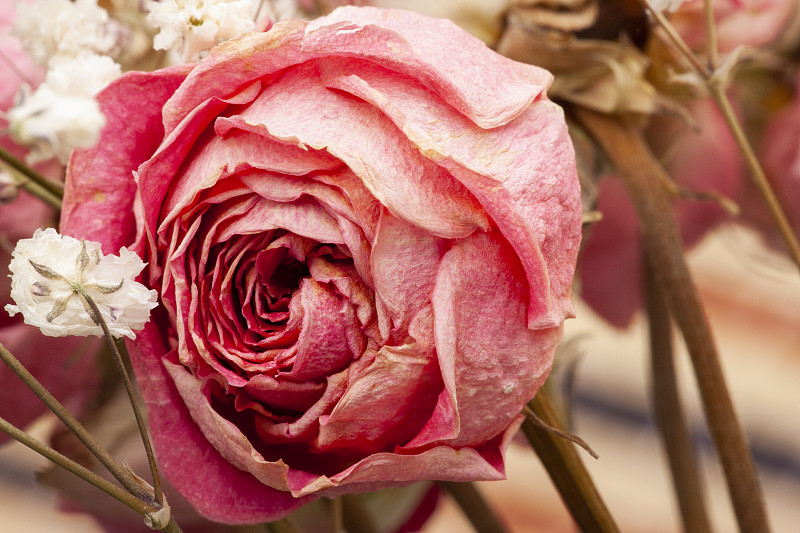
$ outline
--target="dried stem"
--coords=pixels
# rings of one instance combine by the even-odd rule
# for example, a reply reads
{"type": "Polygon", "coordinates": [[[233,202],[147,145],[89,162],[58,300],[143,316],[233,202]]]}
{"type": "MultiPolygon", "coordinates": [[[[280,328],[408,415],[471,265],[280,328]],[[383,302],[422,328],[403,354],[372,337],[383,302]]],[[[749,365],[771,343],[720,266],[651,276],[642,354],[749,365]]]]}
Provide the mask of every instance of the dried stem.
{"type": "Polygon", "coordinates": [[[622,117],[613,118],[577,107],[576,113],[580,121],[617,167],[630,194],[642,225],[644,246],[650,263],[658,266],[654,276],[673,318],[683,335],[691,357],[707,421],[722,464],[740,530],[744,533],[767,533],[769,529],[762,494],[744,433],[733,406],[710,329],[683,254],[678,227],[667,192],[660,186],[657,174],[665,172],[653,155],[638,130],[622,117]]]}
{"type": "MultiPolygon", "coordinates": [[[[297,525],[289,516],[282,519],[268,523],[263,526],[267,533],[304,533],[304,530],[297,525]]],[[[250,528],[241,528],[241,533],[245,533],[245,530],[254,533],[258,526],[252,526],[252,532],[250,528]]]]}
{"type": "Polygon", "coordinates": [[[718,63],[717,54],[716,33],[710,0],[705,0],[706,19],[708,38],[709,59],[713,70],[706,69],[663,14],[652,8],[647,0],[640,0],[653,15],[658,24],[664,29],[670,41],[689,62],[696,72],[704,81],[722,114],[749,169],[753,180],[764,200],[783,239],[787,245],[790,256],[800,269],[800,244],[775,194],[735,113],[725,90],[724,80],[717,76],[715,69],[718,63]]]}
{"type": "Polygon", "coordinates": [[[379,533],[381,529],[375,521],[364,505],[362,499],[356,495],[346,495],[338,498],[341,502],[343,530],[349,533],[379,533]]]}
{"type": "Polygon", "coordinates": [[[75,289],[87,304],[92,311],[94,321],[101,327],[122,379],[130,401],[141,437],[147,455],[153,481],[154,494],[156,502],[160,505],[164,503],[160,477],[153,450],[150,441],[145,420],[138,403],[132,382],[119,349],[105,322],[97,305],[87,292],[80,285],[74,285],[75,289]]]}
{"type": "Polygon", "coordinates": [[[0,430],[7,435],[68,471],[83,479],[116,499],[130,508],[143,515],[158,510],[151,505],[146,503],[79,464],[9,423],[4,419],[0,417],[0,430]]]}
{"type": "Polygon", "coordinates": [[[680,402],[673,351],[671,322],[666,304],[653,278],[653,269],[644,257],[646,280],[646,302],[650,341],[652,394],[653,409],[667,456],[685,533],[708,533],[712,531],[707,514],[697,466],[691,442],[691,437],[680,402]]]}
{"type": "Polygon", "coordinates": [[[0,159],[11,167],[31,181],[39,185],[51,194],[59,199],[63,198],[64,190],[62,185],[52,181],[36,171],[2,147],[0,147],[0,159]]]}
{"type": "Polygon", "coordinates": [[[345,533],[344,522],[343,500],[339,498],[328,499],[328,505],[330,513],[330,519],[334,533],[345,533]]]}
{"type": "Polygon", "coordinates": [[[62,204],[62,200],[58,197],[52,194],[38,184],[27,179],[24,179],[17,185],[32,195],[41,200],[56,211],[60,211],[62,204]]]}
{"type": "Polygon", "coordinates": [[[438,484],[450,494],[468,519],[477,533],[506,533],[506,529],[501,522],[491,507],[473,483],[441,481],[438,484]]]}
{"type": "Polygon", "coordinates": [[[0,357],[6,364],[43,402],[111,473],[130,493],[144,501],[149,501],[151,497],[133,478],[129,473],[118,464],[113,458],[85,428],[20,362],[20,361],[0,343],[0,357]]]}
{"type": "Polygon", "coordinates": [[[574,434],[549,425],[540,418],[527,404],[523,409],[522,413],[529,420],[537,426],[545,430],[553,433],[579,446],[595,459],[599,459],[599,456],[585,440],[574,434]]]}
{"type": "MultiPolygon", "coordinates": [[[[618,528],[599,494],[576,449],[573,444],[550,431],[541,428],[526,419],[522,425],[523,432],[549,474],[561,497],[581,531],[604,533],[619,532],[618,528]]],[[[542,388],[528,405],[548,425],[565,430],[556,411],[552,405],[546,388],[542,388]]]]}
{"type": "Polygon", "coordinates": [[[719,59],[718,44],[716,28],[713,3],[712,0],[704,0],[704,17],[706,29],[707,48],[710,70],[713,71],[719,66],[719,59]]]}

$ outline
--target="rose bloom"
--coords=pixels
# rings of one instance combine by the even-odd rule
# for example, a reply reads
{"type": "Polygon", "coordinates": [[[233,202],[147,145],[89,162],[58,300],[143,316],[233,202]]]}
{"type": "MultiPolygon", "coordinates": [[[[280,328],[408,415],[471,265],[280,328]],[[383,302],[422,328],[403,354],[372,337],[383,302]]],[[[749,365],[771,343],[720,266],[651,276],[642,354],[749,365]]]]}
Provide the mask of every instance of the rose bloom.
{"type": "MultiPolygon", "coordinates": [[[[0,343],[19,359],[31,373],[62,401],[68,401],[82,395],[85,386],[96,378],[91,369],[92,357],[76,355],[76,350],[94,344],[81,338],[56,339],[44,337],[37,328],[24,324],[21,316],[12,318],[4,311],[0,311],[0,343]]],[[[18,239],[29,238],[38,227],[53,225],[55,212],[44,203],[25,192],[20,192],[16,199],[0,206],[0,309],[11,302],[8,266],[11,259],[11,251],[18,239]]],[[[24,51],[19,40],[9,33],[16,15],[13,1],[1,0],[0,5],[0,51],[5,60],[0,61],[0,111],[5,112],[11,107],[23,82],[35,85],[44,80],[44,70],[36,66],[24,51]]],[[[5,364],[0,366],[0,416],[18,427],[25,427],[48,410],[44,405],[5,364]]],[[[16,143],[7,135],[0,135],[0,145],[18,158],[24,158],[27,151],[16,143]]],[[[64,168],[52,161],[35,167],[52,179],[60,179],[64,168]]],[[[0,130],[7,128],[8,123],[0,112],[0,130]]],[[[0,442],[7,440],[6,434],[0,434],[0,442]]]]}
{"type": "Polygon", "coordinates": [[[132,344],[131,359],[148,408],[155,448],[166,477],[205,517],[224,523],[252,523],[274,519],[317,497],[367,491],[424,479],[484,480],[504,478],[503,453],[522,420],[521,411],[547,377],[564,318],[572,316],[571,285],[580,235],[581,208],[574,154],[561,109],[545,97],[551,74],[501,57],[452,23],[402,11],[347,7],[314,21],[285,20],[265,33],[250,34],[218,46],[200,63],[149,73],[128,73],[97,96],[109,119],[96,148],[72,153],[61,227],[64,233],[100,241],[106,253],[131,244],[148,263],[143,282],[159,291],[163,304],[132,344]]]}

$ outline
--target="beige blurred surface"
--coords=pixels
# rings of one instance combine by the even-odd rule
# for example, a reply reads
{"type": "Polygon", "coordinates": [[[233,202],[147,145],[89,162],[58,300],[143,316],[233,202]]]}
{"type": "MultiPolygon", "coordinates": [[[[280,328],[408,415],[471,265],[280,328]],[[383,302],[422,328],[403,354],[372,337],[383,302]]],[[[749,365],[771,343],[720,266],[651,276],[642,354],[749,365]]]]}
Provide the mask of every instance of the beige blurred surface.
{"type": "MultiPolygon", "coordinates": [[[[791,265],[762,249],[755,238],[745,230],[726,228],[704,243],[690,258],[723,358],[723,365],[741,418],[759,458],[759,468],[773,529],[778,533],[795,533],[800,523],[800,311],[800,276],[791,265]]],[[[601,456],[597,461],[583,455],[597,484],[623,531],[654,533],[680,531],[674,499],[658,438],[648,417],[646,331],[641,317],[627,333],[610,330],[579,302],[579,318],[568,323],[567,338],[579,337],[579,359],[574,383],[578,397],[574,428],[601,456]]],[[[576,531],[536,456],[524,445],[515,445],[508,451],[508,481],[480,484],[481,489],[503,517],[513,533],[576,531]]],[[[59,514],[53,507],[53,494],[35,483],[33,472],[42,462],[31,453],[14,445],[0,449],[0,533],[18,532],[91,533],[98,531],[90,518],[59,514]]],[[[705,488],[716,532],[736,531],[722,478],[708,443],[700,436],[705,488]]],[[[445,497],[431,521],[425,526],[424,533],[446,533],[472,531],[456,506],[445,497]]],[[[702,428],[702,419],[687,358],[682,349],[679,355],[681,384],[694,428],[702,428]]]]}

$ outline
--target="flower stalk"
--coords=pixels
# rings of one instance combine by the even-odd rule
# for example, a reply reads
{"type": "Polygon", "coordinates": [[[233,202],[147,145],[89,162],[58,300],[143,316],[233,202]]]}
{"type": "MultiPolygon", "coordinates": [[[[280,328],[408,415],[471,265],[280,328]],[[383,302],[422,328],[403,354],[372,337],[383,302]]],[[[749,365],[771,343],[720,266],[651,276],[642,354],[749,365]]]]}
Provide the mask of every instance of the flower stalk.
{"type": "Polygon", "coordinates": [[[29,166],[5,149],[0,146],[0,159],[14,170],[41,187],[51,195],[59,200],[63,198],[64,190],[63,185],[50,180],[29,166]]]}
{"type": "Polygon", "coordinates": [[[92,319],[101,328],[122,379],[131,404],[148,460],[152,477],[155,500],[160,505],[164,503],[160,477],[153,450],[148,434],[146,422],[138,402],[131,378],[119,349],[96,303],[81,285],[75,285],[76,291],[89,308],[92,319]]]}
{"type": "Polygon", "coordinates": [[[507,533],[506,529],[494,511],[477,488],[474,483],[440,481],[438,484],[450,494],[468,519],[477,533],[507,533]]]}
{"type": "MultiPolygon", "coordinates": [[[[125,505],[142,515],[157,513],[159,508],[143,501],[60,453],[11,424],[4,419],[0,417],[0,431],[48,459],[57,465],[72,473],[113,497],[125,505]]],[[[172,517],[167,525],[160,530],[166,533],[182,533],[181,529],[172,517]]]]}
{"type": "MultiPolygon", "coordinates": [[[[522,431],[541,461],[573,518],[581,531],[591,531],[601,533],[617,533],[619,529],[596,488],[573,443],[553,432],[543,428],[526,419],[522,425],[522,431]]],[[[548,395],[547,385],[536,394],[528,405],[537,416],[549,426],[565,431],[564,427],[548,395]]]]}
{"type": "Polygon", "coordinates": [[[688,62],[705,83],[712,97],[715,101],[745,161],[754,182],[766,204],[795,264],[800,268],[800,243],[793,231],[784,211],[773,190],[759,161],[738,119],[725,89],[726,79],[717,75],[718,55],[712,1],[705,0],[705,15],[708,44],[710,69],[705,68],[664,15],[652,7],[647,0],[640,0],[653,15],[656,21],[665,31],[670,41],[688,62]]]}
{"type": "Polygon", "coordinates": [[[623,117],[606,116],[581,108],[574,108],[579,120],[617,168],[629,192],[641,222],[644,248],[651,264],[659,266],[653,274],[672,316],[682,333],[690,354],[706,417],[725,475],[733,506],[741,533],[766,533],[769,529],[762,493],[744,432],[734,408],[711,331],[683,254],[680,236],[668,193],[660,184],[666,172],[650,151],[640,132],[623,117]]]}
{"type": "Polygon", "coordinates": [[[152,500],[153,496],[144,491],[140,484],[136,482],[128,472],[118,464],[113,458],[85,428],[21,363],[18,359],[0,343],[0,357],[3,361],[43,402],[108,470],[131,494],[144,501],[152,500]]]}
{"type": "Polygon", "coordinates": [[[671,323],[668,309],[659,288],[655,282],[653,268],[643,256],[645,266],[646,304],[650,343],[651,366],[652,400],[654,414],[666,452],[684,531],[688,533],[706,533],[712,531],[705,505],[699,474],[691,441],[691,435],[681,405],[674,360],[671,323]]]}

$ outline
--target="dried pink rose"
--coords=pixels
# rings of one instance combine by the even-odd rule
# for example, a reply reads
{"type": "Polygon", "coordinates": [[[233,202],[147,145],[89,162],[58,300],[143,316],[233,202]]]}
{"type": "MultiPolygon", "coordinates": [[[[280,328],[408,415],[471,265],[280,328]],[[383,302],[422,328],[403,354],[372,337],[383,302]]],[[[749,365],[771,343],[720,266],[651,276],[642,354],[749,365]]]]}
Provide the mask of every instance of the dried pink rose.
{"type": "Polygon", "coordinates": [[[107,252],[132,243],[148,263],[143,282],[160,292],[163,306],[133,343],[132,362],[147,403],[155,445],[166,476],[203,515],[219,522],[250,523],[273,519],[316,497],[364,491],[426,479],[472,480],[504,478],[503,453],[521,421],[520,411],[547,377],[563,319],[573,314],[570,293],[580,233],[580,198],[573,151],[561,109],[546,98],[549,72],[503,58],[451,23],[403,11],[348,7],[311,22],[292,20],[220,45],[196,66],[125,75],[97,97],[110,120],[96,148],[72,154],[61,231],[102,242],[107,252]]]}
{"type": "MultiPolygon", "coordinates": [[[[67,401],[82,395],[87,384],[93,382],[96,376],[92,370],[93,358],[83,355],[76,355],[76,350],[94,346],[93,342],[78,338],[58,339],[44,337],[37,328],[24,324],[21,316],[13,318],[1,310],[7,304],[11,304],[8,266],[11,259],[11,252],[17,240],[30,237],[38,227],[52,225],[55,216],[50,206],[21,191],[15,199],[7,204],[0,204],[0,294],[0,342],[12,353],[60,400],[67,401]]],[[[13,105],[15,97],[22,83],[36,85],[44,79],[44,70],[36,66],[24,51],[18,39],[12,35],[10,30],[16,15],[14,1],[2,0],[0,4],[0,55],[0,111],[6,112],[13,105]]],[[[19,427],[25,427],[48,410],[6,365],[0,364],[0,416],[19,427]]],[[[7,135],[0,135],[0,146],[22,159],[27,152],[7,135]]],[[[54,179],[61,176],[63,168],[53,161],[37,166],[37,170],[54,179]]],[[[0,131],[9,125],[0,113],[0,131]]],[[[4,434],[0,434],[0,442],[8,439],[4,434]]]]}

